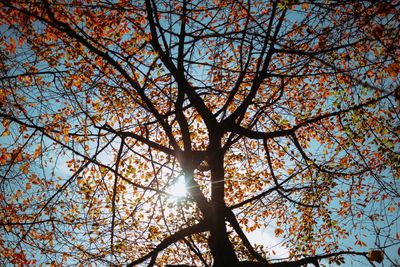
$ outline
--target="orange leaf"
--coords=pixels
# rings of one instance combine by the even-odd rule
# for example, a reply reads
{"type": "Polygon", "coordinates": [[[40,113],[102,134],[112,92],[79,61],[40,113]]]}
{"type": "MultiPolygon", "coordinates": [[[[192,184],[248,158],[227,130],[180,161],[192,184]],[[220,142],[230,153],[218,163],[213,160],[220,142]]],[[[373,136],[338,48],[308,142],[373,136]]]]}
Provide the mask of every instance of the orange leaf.
{"type": "Polygon", "coordinates": [[[281,235],[284,231],[280,228],[276,228],[275,231],[275,235],[277,236],[281,235]]]}
{"type": "Polygon", "coordinates": [[[28,173],[30,167],[30,163],[29,162],[27,163],[24,165],[23,164],[22,171],[25,175],[26,174],[28,173]]]}
{"type": "Polygon", "coordinates": [[[366,247],[367,246],[366,243],[360,240],[356,240],[355,244],[361,247],[366,247]]]}
{"type": "Polygon", "coordinates": [[[9,40],[9,51],[14,54],[16,51],[16,43],[14,39],[10,37],[9,40]]]}

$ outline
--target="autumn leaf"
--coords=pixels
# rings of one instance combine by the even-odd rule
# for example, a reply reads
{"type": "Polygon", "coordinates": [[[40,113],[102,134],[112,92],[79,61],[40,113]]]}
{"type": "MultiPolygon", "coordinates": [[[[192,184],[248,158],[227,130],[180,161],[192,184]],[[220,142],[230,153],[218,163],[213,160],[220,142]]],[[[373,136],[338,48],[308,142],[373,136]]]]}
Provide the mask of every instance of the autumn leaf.
{"type": "Polygon", "coordinates": [[[394,79],[396,79],[396,78],[400,73],[400,64],[396,62],[389,64],[387,70],[390,76],[394,79]]]}
{"type": "Polygon", "coordinates": [[[370,261],[374,261],[380,263],[383,261],[384,257],[384,252],[380,250],[372,250],[368,252],[368,258],[370,261]]]}
{"type": "Polygon", "coordinates": [[[22,171],[24,174],[28,174],[30,166],[30,163],[28,162],[22,166],[22,171]]]}
{"type": "MultiPolygon", "coordinates": [[[[398,244],[397,231],[376,231],[374,223],[381,229],[390,229],[398,221],[399,154],[399,38],[400,18],[394,4],[356,1],[334,6],[330,3],[290,0],[268,1],[151,1],[43,1],[4,1],[0,3],[0,23],[3,30],[0,39],[0,117],[2,121],[0,143],[1,188],[0,193],[0,264],[14,266],[69,265],[73,266],[108,265],[112,266],[173,265],[226,267],[237,266],[315,265],[317,258],[333,264],[345,263],[350,265],[363,255],[370,240],[385,240],[385,249],[392,251],[398,244]],[[249,242],[246,235],[272,234],[279,244],[265,240],[249,242]]],[[[376,249],[367,253],[371,262],[396,261],[395,256],[376,249]]]]}
{"type": "Polygon", "coordinates": [[[5,137],[7,136],[11,134],[10,133],[9,129],[5,129],[2,134],[2,135],[0,136],[5,137]]]}
{"type": "Polygon", "coordinates": [[[16,43],[14,39],[10,37],[9,40],[9,42],[8,49],[10,53],[15,54],[16,50],[16,43]]]}
{"type": "Polygon", "coordinates": [[[361,247],[366,247],[367,246],[365,242],[360,240],[356,240],[355,245],[357,245],[361,247]]]}
{"type": "Polygon", "coordinates": [[[282,234],[283,234],[284,231],[280,228],[276,228],[274,232],[276,236],[278,236],[282,234]]]}

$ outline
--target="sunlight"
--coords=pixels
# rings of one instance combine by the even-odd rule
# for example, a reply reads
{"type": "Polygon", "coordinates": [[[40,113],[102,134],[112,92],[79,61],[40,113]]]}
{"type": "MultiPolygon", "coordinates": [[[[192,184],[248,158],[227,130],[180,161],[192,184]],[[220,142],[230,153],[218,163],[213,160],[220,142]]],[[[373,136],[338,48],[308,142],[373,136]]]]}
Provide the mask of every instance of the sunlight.
{"type": "Polygon", "coordinates": [[[179,176],[170,187],[168,191],[171,194],[175,197],[177,198],[181,198],[185,196],[187,192],[186,187],[185,180],[184,176],[179,176]]]}

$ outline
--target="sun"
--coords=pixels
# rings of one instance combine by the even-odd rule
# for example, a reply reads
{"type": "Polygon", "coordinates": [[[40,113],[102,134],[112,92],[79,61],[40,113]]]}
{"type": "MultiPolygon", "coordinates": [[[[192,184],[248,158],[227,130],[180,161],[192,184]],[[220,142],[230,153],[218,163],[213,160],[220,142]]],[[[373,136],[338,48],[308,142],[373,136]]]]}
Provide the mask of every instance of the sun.
{"type": "Polygon", "coordinates": [[[186,185],[184,176],[179,176],[173,183],[169,188],[168,192],[176,198],[180,198],[184,197],[187,193],[186,185]]]}

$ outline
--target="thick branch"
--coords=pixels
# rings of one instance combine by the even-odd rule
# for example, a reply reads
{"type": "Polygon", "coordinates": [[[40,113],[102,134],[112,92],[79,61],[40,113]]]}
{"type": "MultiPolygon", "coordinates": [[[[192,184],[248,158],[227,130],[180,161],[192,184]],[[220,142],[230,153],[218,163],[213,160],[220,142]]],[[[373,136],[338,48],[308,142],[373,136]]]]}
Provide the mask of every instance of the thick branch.
{"type": "Polygon", "coordinates": [[[296,125],[289,129],[283,130],[279,130],[271,132],[254,131],[231,122],[225,124],[227,131],[235,133],[253,139],[269,139],[277,137],[292,136],[298,128],[304,127],[327,118],[334,117],[345,113],[363,108],[376,103],[384,99],[385,99],[394,94],[394,91],[377,98],[372,99],[363,103],[341,110],[325,114],[320,115],[310,119],[305,120],[296,125]]]}
{"type": "Polygon", "coordinates": [[[145,144],[151,148],[165,153],[172,156],[176,155],[175,151],[159,144],[152,141],[147,138],[146,138],[135,133],[131,132],[118,131],[107,125],[103,125],[105,126],[99,127],[97,128],[102,129],[115,134],[121,137],[122,138],[127,138],[127,137],[135,139],[145,144]]]}
{"type": "Polygon", "coordinates": [[[227,209],[227,219],[235,230],[236,232],[242,240],[243,243],[252,256],[256,259],[261,263],[264,263],[265,266],[269,266],[269,264],[266,259],[263,258],[253,247],[247,238],[245,234],[239,224],[236,218],[234,213],[229,209],[227,209]]]}
{"type": "Polygon", "coordinates": [[[146,5],[147,15],[151,32],[152,37],[150,42],[154,49],[154,50],[158,52],[161,60],[175,78],[178,84],[179,88],[184,89],[189,98],[189,100],[193,105],[199,113],[206,123],[210,128],[216,124],[216,119],[212,113],[207,107],[204,102],[201,98],[195,91],[193,87],[189,84],[185,77],[183,72],[178,70],[167,53],[162,49],[158,39],[156,26],[153,15],[154,11],[150,0],[146,0],[146,5]]]}
{"type": "Polygon", "coordinates": [[[203,221],[199,223],[180,230],[175,233],[172,235],[166,238],[150,252],[144,256],[134,261],[127,265],[127,267],[132,267],[136,265],[141,263],[150,258],[155,258],[159,252],[160,252],[172,244],[179,241],[184,239],[187,236],[198,233],[202,232],[207,231],[207,224],[203,221]]]}
{"type": "Polygon", "coordinates": [[[351,47],[360,42],[358,41],[355,42],[343,45],[331,47],[331,48],[321,50],[317,51],[310,51],[291,49],[281,49],[275,48],[274,51],[276,53],[292,54],[296,55],[313,56],[311,57],[321,54],[326,54],[331,52],[349,47],[351,47]]]}
{"type": "Polygon", "coordinates": [[[317,262],[322,259],[326,259],[338,256],[345,255],[358,255],[362,256],[367,257],[368,253],[366,252],[345,251],[341,251],[343,252],[329,253],[331,254],[320,255],[309,257],[294,261],[287,261],[271,264],[270,267],[296,267],[311,263],[311,264],[315,264],[317,262]]]}

